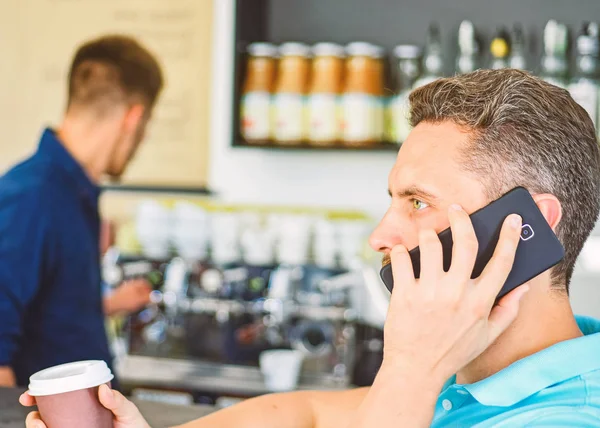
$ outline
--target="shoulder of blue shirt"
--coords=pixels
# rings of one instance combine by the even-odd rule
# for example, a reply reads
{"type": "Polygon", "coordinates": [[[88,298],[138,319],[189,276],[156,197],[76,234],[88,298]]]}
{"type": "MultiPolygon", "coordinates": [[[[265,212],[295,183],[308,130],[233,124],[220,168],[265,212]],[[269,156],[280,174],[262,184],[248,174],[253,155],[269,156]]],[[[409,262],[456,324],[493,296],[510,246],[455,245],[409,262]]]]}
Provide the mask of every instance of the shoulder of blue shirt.
{"type": "Polygon", "coordinates": [[[24,226],[38,228],[47,223],[44,218],[48,219],[51,215],[53,203],[53,189],[50,165],[39,162],[34,166],[34,160],[30,159],[13,168],[0,179],[0,216],[5,227],[11,228],[18,227],[19,223],[24,226]],[[29,218],[37,220],[30,222],[23,222],[29,218]]]}
{"type": "Polygon", "coordinates": [[[481,404],[489,406],[513,406],[534,394],[554,385],[579,377],[584,377],[592,372],[600,380],[600,320],[591,317],[581,316],[576,316],[577,323],[584,336],[557,343],[536,353],[519,360],[495,374],[478,382],[471,384],[457,385],[455,375],[447,381],[442,390],[452,387],[460,387],[465,389],[481,404]],[[514,387],[519,384],[519,388],[514,387]]]}
{"type": "Polygon", "coordinates": [[[14,198],[22,198],[40,200],[48,199],[51,195],[47,192],[56,180],[56,172],[51,162],[32,155],[32,157],[18,164],[9,170],[5,175],[0,178],[0,197],[5,201],[10,201],[14,198]]]}

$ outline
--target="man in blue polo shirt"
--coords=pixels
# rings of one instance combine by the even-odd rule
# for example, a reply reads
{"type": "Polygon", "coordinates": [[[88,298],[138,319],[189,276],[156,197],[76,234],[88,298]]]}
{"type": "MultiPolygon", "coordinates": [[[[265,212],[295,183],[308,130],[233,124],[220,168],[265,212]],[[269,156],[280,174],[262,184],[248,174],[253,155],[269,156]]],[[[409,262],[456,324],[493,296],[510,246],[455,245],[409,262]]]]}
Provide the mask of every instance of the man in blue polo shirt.
{"type": "Polygon", "coordinates": [[[76,53],[69,73],[68,104],[64,120],[56,130],[48,129],[44,131],[37,151],[31,158],[16,166],[0,179],[0,385],[27,385],[30,374],[47,367],[76,360],[97,359],[112,363],[104,325],[104,315],[138,307],[148,301],[149,287],[145,284],[135,283],[126,285],[113,296],[103,300],[100,271],[100,221],[98,209],[99,183],[105,177],[119,178],[143,138],[145,128],[162,86],[162,77],[159,64],[149,52],[131,38],[111,36],[94,40],[81,46],[76,53]]]}
{"type": "MultiPolygon", "coordinates": [[[[372,387],[343,392],[299,392],[261,396],[188,424],[185,428],[222,427],[250,428],[375,427],[600,427],[600,321],[573,317],[567,290],[579,252],[595,224],[600,208],[600,155],[592,120],[567,92],[519,70],[486,70],[439,80],[415,90],[409,98],[413,130],[401,148],[388,181],[392,204],[371,237],[371,247],[385,254],[385,261],[393,264],[394,286],[385,326],[384,361],[372,387]],[[512,267],[523,220],[515,213],[506,218],[493,257],[477,280],[470,279],[478,247],[469,215],[518,185],[528,189],[546,220],[565,247],[565,260],[519,287],[493,304],[512,267]],[[454,242],[451,268],[444,272],[441,245],[436,234],[450,225],[454,242]],[[421,275],[416,280],[407,250],[419,245],[421,256],[421,275]]],[[[102,386],[98,395],[103,405],[112,410],[121,428],[148,427],[136,408],[118,393],[102,386]]],[[[38,415],[30,415],[27,427],[33,427],[38,415]]],[[[21,401],[28,406],[33,400],[25,394],[21,401]]]]}

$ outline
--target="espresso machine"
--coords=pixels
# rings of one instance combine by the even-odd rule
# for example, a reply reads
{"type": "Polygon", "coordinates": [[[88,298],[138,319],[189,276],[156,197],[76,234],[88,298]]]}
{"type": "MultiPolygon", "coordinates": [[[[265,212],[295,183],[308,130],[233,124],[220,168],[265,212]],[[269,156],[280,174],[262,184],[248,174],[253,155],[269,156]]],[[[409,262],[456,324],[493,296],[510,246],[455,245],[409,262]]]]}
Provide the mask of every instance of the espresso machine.
{"type": "Polygon", "coordinates": [[[167,261],[150,261],[124,258],[114,265],[124,279],[138,277],[150,278],[155,289],[152,294],[152,304],[138,313],[127,318],[120,328],[119,335],[127,345],[127,352],[130,357],[143,357],[156,359],[193,361],[228,366],[258,367],[260,352],[272,349],[297,349],[304,355],[302,374],[312,379],[326,379],[329,384],[341,388],[350,385],[355,363],[355,344],[357,313],[352,307],[352,283],[334,279],[343,277],[343,270],[326,269],[311,265],[295,266],[291,265],[263,266],[240,264],[221,266],[207,262],[192,262],[176,257],[167,261]]]}
{"type": "Polygon", "coordinates": [[[268,213],[221,211],[209,213],[188,203],[176,203],[169,222],[162,221],[170,217],[164,209],[148,202],[138,213],[137,232],[143,255],[128,257],[111,250],[104,258],[104,276],[108,283],[116,286],[122,279],[145,278],[154,286],[150,304],[145,309],[122,320],[117,325],[114,343],[119,343],[121,351],[116,365],[122,386],[185,392],[193,396],[195,402],[209,402],[224,397],[250,397],[268,392],[260,370],[259,357],[265,350],[294,349],[304,356],[297,389],[345,389],[352,385],[370,384],[382,359],[382,328],[390,295],[381,283],[377,270],[368,267],[362,255],[368,226],[361,220],[341,220],[299,213],[268,213]]]}

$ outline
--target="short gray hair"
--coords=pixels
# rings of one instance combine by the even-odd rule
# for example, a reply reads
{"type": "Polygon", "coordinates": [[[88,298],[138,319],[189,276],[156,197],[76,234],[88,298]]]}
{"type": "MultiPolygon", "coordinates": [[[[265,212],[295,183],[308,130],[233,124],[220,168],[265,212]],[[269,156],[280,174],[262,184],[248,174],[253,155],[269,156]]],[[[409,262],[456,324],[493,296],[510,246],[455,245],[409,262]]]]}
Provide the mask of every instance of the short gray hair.
{"type": "Polygon", "coordinates": [[[461,154],[461,160],[466,169],[484,179],[489,200],[495,199],[514,187],[523,186],[533,193],[551,193],[561,202],[563,216],[556,232],[565,249],[565,259],[552,270],[553,285],[567,291],[576,260],[595,224],[600,210],[600,156],[594,125],[586,111],[576,103],[567,91],[522,71],[510,69],[497,70],[481,70],[468,74],[441,79],[413,91],[410,96],[411,123],[452,121],[472,133],[468,147],[461,154]]]}

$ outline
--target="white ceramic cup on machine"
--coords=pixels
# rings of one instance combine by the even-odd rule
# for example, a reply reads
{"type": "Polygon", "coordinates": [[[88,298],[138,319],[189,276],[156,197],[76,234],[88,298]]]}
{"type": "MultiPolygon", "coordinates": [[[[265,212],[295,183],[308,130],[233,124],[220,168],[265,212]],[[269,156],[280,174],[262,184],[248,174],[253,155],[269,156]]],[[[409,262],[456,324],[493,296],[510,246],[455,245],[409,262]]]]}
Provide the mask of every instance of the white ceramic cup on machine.
{"type": "Polygon", "coordinates": [[[137,238],[142,247],[144,255],[152,259],[164,259],[169,256],[171,227],[172,223],[171,212],[155,200],[144,200],[138,206],[135,219],[136,225],[136,232],[137,238]]]}
{"type": "Polygon", "coordinates": [[[303,359],[303,352],[296,350],[269,350],[261,353],[259,357],[260,368],[263,375],[266,388],[270,391],[275,392],[292,391],[297,387],[303,359]]]}
{"type": "Polygon", "coordinates": [[[240,219],[238,213],[228,212],[214,212],[211,217],[210,242],[212,259],[214,263],[221,265],[225,265],[236,262],[241,259],[240,240],[240,219]]]}
{"type": "Polygon", "coordinates": [[[173,220],[171,241],[173,245],[180,256],[187,260],[202,260],[207,257],[210,228],[209,214],[201,207],[186,201],[178,201],[175,205],[173,211],[173,220]]]}

